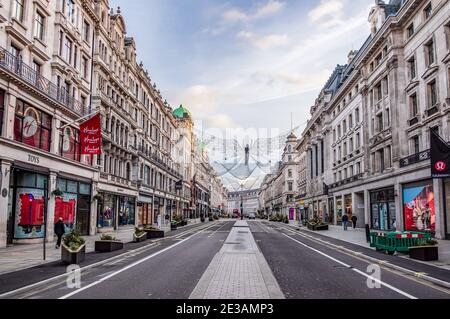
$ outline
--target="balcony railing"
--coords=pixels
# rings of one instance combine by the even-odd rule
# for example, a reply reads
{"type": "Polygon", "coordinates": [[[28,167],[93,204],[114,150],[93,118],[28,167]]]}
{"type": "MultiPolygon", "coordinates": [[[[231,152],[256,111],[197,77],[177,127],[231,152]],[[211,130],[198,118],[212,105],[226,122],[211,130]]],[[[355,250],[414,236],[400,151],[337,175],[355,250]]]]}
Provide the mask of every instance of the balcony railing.
{"type": "Polygon", "coordinates": [[[46,78],[41,75],[31,67],[24,63],[22,61],[21,57],[17,57],[8,52],[4,48],[0,47],[0,68],[4,69],[12,73],[35,88],[42,93],[57,102],[63,105],[68,109],[80,115],[85,115],[86,110],[83,104],[71,96],[64,87],[59,87],[46,78]]]}
{"type": "Polygon", "coordinates": [[[401,168],[405,167],[421,162],[426,161],[431,159],[431,150],[427,150],[422,152],[421,152],[404,158],[400,160],[400,166],[401,168]]]}

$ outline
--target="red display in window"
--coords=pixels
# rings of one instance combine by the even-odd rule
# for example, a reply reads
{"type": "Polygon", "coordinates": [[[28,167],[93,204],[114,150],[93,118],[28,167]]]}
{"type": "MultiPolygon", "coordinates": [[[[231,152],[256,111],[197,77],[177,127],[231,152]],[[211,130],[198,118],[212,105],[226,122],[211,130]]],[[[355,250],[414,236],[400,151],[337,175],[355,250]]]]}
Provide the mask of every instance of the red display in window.
{"type": "Polygon", "coordinates": [[[66,224],[70,224],[74,223],[75,215],[76,204],[76,200],[72,199],[68,201],[64,201],[63,199],[58,197],[57,199],[56,197],[55,210],[55,222],[59,220],[59,218],[63,218],[64,223],[66,224]]]}
{"type": "Polygon", "coordinates": [[[20,197],[21,204],[20,211],[20,221],[19,226],[38,226],[43,224],[44,203],[44,199],[37,199],[31,194],[21,194],[20,197]]]}

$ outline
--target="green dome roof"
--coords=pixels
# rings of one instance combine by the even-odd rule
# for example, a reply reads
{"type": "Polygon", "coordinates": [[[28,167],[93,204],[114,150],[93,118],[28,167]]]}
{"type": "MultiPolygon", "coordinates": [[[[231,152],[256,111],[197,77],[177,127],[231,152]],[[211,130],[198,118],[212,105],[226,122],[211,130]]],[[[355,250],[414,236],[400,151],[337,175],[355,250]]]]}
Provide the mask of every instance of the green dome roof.
{"type": "Polygon", "coordinates": [[[180,119],[190,118],[191,117],[190,113],[187,109],[182,106],[184,105],[180,105],[180,107],[174,110],[173,113],[174,117],[180,119]]]}

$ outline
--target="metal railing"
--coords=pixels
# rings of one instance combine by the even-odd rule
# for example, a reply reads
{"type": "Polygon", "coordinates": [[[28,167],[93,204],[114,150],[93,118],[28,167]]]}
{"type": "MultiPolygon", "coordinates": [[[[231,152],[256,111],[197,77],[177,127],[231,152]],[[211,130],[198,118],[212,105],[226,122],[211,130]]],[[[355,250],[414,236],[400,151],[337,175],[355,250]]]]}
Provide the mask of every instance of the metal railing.
{"type": "Polygon", "coordinates": [[[0,46],[0,68],[4,69],[12,73],[38,90],[55,101],[60,103],[70,110],[80,115],[85,115],[86,110],[84,105],[69,94],[65,88],[59,87],[46,78],[41,75],[31,67],[24,63],[23,62],[21,57],[14,56],[5,49],[0,46]]]}
{"type": "Polygon", "coordinates": [[[420,152],[410,156],[404,158],[400,160],[400,166],[401,168],[405,167],[421,162],[426,161],[431,159],[431,150],[425,150],[427,151],[420,152]]]}

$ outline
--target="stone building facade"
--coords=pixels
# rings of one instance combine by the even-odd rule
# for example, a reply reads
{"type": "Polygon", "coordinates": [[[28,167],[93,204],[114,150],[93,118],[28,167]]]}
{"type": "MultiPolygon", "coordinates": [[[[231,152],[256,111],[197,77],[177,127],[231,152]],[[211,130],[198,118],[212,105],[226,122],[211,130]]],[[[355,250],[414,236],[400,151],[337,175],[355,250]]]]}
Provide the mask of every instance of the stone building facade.
{"type": "Polygon", "coordinates": [[[339,224],[343,214],[358,216],[358,227],[368,224],[374,230],[416,230],[431,231],[439,238],[449,238],[450,228],[450,213],[449,180],[430,179],[430,130],[436,130],[445,140],[450,141],[449,125],[450,67],[450,2],[443,0],[416,0],[400,1],[392,0],[388,3],[379,0],[368,15],[372,33],[359,51],[350,53],[348,64],[337,67],[334,73],[312,108],[312,117],[303,135],[310,141],[308,153],[310,172],[307,177],[308,195],[313,205],[308,207],[310,216],[315,214],[324,219],[328,216],[333,223],[339,224]],[[321,150],[321,140],[331,146],[321,150]],[[321,156],[326,160],[323,166],[321,156]]]}
{"type": "MultiPolygon", "coordinates": [[[[195,164],[195,140],[190,120],[180,117],[163,98],[144,66],[136,60],[136,42],[127,35],[126,25],[120,11],[111,9],[107,0],[92,1],[86,0],[15,0],[0,2],[0,164],[1,168],[0,227],[0,247],[16,243],[31,243],[42,240],[44,236],[50,241],[54,239],[53,224],[59,217],[63,218],[67,231],[76,227],[84,235],[150,224],[169,227],[171,218],[177,215],[194,218],[198,205],[195,189],[196,170],[202,170],[205,192],[211,188],[208,181],[215,175],[213,169],[201,169],[209,165],[203,157],[200,166],[195,164]],[[102,120],[103,154],[99,156],[80,156],[79,123],[96,113],[100,112],[102,120]],[[184,135],[183,128],[187,127],[188,134],[184,135]]],[[[209,195],[203,195],[204,205],[210,202],[209,195]]]]}

